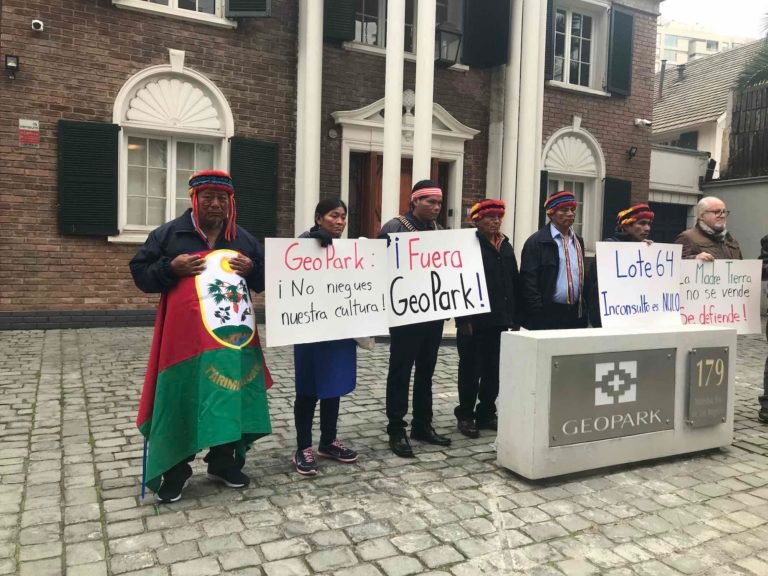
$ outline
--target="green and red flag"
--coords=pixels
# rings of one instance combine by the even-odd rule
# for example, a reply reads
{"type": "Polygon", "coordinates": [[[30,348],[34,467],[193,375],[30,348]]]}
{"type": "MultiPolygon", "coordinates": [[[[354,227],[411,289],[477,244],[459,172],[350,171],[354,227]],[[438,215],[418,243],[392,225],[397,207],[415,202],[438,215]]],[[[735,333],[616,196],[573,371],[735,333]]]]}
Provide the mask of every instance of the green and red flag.
{"type": "Polygon", "coordinates": [[[137,426],[148,442],[144,470],[145,483],[154,491],[158,490],[162,474],[181,461],[207,447],[237,442],[236,457],[241,463],[253,441],[272,432],[266,391],[272,384],[260,344],[250,294],[245,280],[231,269],[228,261],[238,253],[230,250],[199,252],[207,262],[201,275],[181,278],[175,286],[161,296],[156,317],[154,335],[137,417],[137,426]]]}

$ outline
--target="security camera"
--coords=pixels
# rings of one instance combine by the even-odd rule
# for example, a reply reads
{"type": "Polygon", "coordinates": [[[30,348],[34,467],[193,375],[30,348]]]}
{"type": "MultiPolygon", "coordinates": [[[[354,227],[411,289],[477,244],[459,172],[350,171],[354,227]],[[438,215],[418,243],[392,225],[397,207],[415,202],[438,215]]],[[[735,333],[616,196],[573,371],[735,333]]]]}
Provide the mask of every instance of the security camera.
{"type": "Polygon", "coordinates": [[[636,118],[634,121],[634,125],[649,128],[652,126],[652,121],[650,120],[640,118],[636,118]]]}
{"type": "Polygon", "coordinates": [[[36,32],[42,32],[44,29],[44,23],[43,21],[38,19],[34,19],[32,22],[31,27],[32,25],[32,30],[36,32]]]}

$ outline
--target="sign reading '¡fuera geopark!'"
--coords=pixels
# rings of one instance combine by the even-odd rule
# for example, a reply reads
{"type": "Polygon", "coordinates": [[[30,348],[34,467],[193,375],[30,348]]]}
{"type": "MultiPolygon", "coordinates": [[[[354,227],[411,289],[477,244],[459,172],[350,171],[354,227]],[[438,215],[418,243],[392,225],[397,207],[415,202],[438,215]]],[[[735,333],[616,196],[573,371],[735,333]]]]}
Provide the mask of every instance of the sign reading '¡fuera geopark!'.
{"type": "Polygon", "coordinates": [[[560,446],[672,429],[674,428],[675,370],[676,349],[665,349],[559,356],[552,356],[550,399],[550,446],[560,446]]]}

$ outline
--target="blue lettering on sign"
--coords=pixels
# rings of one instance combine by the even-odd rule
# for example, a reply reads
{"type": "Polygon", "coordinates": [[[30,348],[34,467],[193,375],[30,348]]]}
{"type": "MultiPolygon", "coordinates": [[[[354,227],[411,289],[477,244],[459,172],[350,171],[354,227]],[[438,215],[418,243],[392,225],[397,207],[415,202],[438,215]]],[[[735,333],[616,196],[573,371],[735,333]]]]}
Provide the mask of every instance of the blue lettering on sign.
{"type": "Polygon", "coordinates": [[[663,310],[666,312],[679,312],[680,308],[680,297],[679,293],[662,293],[663,310]]]}

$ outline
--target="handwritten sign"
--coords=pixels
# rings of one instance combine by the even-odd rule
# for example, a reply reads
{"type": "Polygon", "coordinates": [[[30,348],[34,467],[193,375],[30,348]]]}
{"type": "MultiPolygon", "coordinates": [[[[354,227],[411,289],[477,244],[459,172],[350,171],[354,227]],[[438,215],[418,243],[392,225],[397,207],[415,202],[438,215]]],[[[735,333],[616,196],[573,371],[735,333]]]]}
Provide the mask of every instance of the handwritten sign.
{"type": "Polygon", "coordinates": [[[387,293],[387,305],[390,326],[398,326],[482,313],[490,310],[479,242],[474,229],[395,233],[390,235],[389,258],[389,287],[387,293]]]}
{"type": "Polygon", "coordinates": [[[650,245],[640,242],[619,243],[615,242],[597,242],[596,247],[596,261],[598,276],[598,290],[601,318],[603,327],[637,327],[641,325],[669,326],[680,325],[680,299],[681,245],[655,243],[650,245]]]}
{"type": "Polygon", "coordinates": [[[387,334],[387,304],[385,297],[387,282],[387,249],[385,240],[358,239],[352,240],[334,240],[332,244],[323,249],[316,239],[289,239],[267,238],[265,243],[267,347],[387,334]]]}
{"type": "Polygon", "coordinates": [[[684,324],[730,325],[736,328],[738,334],[761,334],[760,299],[761,260],[716,260],[712,262],[705,262],[697,260],[685,260],[682,265],[681,288],[681,317],[684,324]]]}

